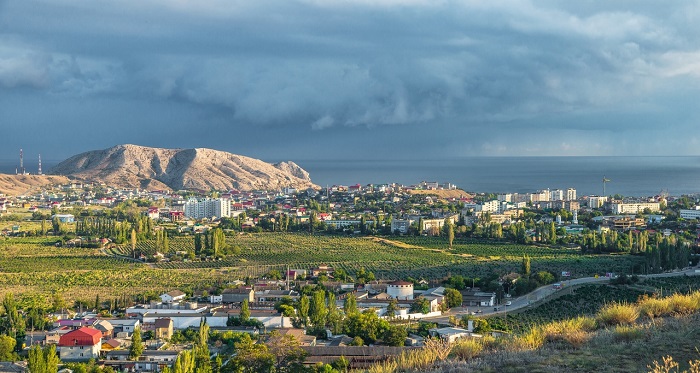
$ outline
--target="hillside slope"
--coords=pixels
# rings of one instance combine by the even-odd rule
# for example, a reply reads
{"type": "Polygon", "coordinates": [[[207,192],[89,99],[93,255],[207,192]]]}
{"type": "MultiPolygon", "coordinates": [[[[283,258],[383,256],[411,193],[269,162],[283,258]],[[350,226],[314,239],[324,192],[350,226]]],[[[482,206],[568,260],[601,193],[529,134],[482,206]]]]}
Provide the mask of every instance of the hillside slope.
{"type": "Polygon", "coordinates": [[[33,190],[44,186],[69,183],[69,178],[61,176],[37,175],[22,175],[0,174],[0,193],[10,195],[19,195],[26,194],[33,190]]]}
{"type": "Polygon", "coordinates": [[[236,189],[241,190],[268,189],[274,190],[286,187],[302,188],[317,187],[311,181],[307,172],[292,162],[270,164],[257,159],[205,148],[185,149],[173,149],[155,148],[126,144],[102,150],[91,151],[76,155],[60,163],[51,170],[51,174],[64,175],[83,180],[101,181],[111,186],[150,189],[162,189],[169,188],[175,190],[191,188],[207,190],[213,189],[220,190],[236,189]]]}

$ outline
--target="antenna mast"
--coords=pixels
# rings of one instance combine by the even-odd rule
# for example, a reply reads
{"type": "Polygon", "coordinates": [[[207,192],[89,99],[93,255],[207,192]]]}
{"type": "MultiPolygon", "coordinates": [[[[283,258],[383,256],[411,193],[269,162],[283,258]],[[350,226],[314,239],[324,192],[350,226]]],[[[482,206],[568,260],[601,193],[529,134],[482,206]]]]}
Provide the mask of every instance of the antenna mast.
{"type": "Polygon", "coordinates": [[[38,175],[42,175],[42,167],[41,158],[41,154],[39,154],[38,167],[38,175]]]}
{"type": "Polygon", "coordinates": [[[23,164],[23,149],[20,149],[20,168],[19,170],[22,175],[26,174],[25,173],[25,170],[23,164]]]}

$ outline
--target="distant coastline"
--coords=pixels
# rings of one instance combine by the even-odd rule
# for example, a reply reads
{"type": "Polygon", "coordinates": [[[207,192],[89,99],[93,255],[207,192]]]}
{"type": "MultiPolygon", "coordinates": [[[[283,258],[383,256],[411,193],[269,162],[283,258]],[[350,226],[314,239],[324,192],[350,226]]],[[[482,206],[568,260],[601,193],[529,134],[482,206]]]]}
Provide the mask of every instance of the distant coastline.
{"type": "MultiPolygon", "coordinates": [[[[486,156],[442,159],[408,160],[356,160],[352,159],[336,160],[293,160],[310,173],[313,182],[322,186],[338,184],[344,185],[394,182],[408,185],[426,181],[450,182],[469,192],[530,192],[545,188],[556,189],[575,187],[580,195],[602,194],[602,181],[603,175],[612,181],[606,185],[606,194],[619,194],[627,196],[654,196],[664,190],[673,195],[700,193],[700,156],[539,156],[517,157],[486,156]]],[[[12,159],[0,159],[0,173],[14,173],[19,161],[12,159]]],[[[31,173],[36,173],[38,159],[25,159],[25,169],[31,173]]],[[[45,173],[61,160],[43,160],[42,167],[45,173]]]]}

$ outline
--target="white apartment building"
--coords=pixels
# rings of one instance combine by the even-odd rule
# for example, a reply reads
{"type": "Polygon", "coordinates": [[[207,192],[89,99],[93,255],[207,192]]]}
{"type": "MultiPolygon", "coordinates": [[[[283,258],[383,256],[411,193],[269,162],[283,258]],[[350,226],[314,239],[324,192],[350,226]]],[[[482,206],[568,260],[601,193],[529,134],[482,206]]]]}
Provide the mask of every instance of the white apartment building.
{"type": "Polygon", "coordinates": [[[577,199],[577,192],[575,188],[568,188],[566,192],[566,200],[569,201],[573,201],[577,199]]]}
{"type": "Polygon", "coordinates": [[[508,202],[513,202],[513,195],[510,193],[505,193],[503,194],[499,194],[497,198],[499,200],[497,201],[508,202]]]}
{"type": "Polygon", "coordinates": [[[589,196],[588,201],[588,206],[591,208],[599,208],[603,206],[607,201],[608,197],[604,196],[589,196]]]}
{"type": "Polygon", "coordinates": [[[648,202],[644,203],[618,203],[612,204],[612,214],[636,214],[648,209],[653,212],[660,210],[660,203],[656,202],[648,202]]]}
{"type": "Polygon", "coordinates": [[[684,219],[690,219],[688,220],[696,219],[700,218],[700,206],[696,206],[695,209],[681,209],[680,212],[680,217],[684,219]]]}
{"type": "Polygon", "coordinates": [[[184,213],[185,217],[195,219],[231,217],[231,205],[230,200],[221,198],[217,199],[206,198],[198,200],[194,198],[190,198],[184,205],[184,213]]]}
{"type": "Polygon", "coordinates": [[[560,189],[555,189],[557,190],[552,190],[550,193],[550,201],[560,201],[564,200],[564,195],[565,197],[564,191],[560,189]]]}
{"type": "Polygon", "coordinates": [[[530,202],[534,202],[549,201],[550,199],[550,191],[547,189],[538,192],[529,194],[529,198],[530,202]]]}
{"type": "Polygon", "coordinates": [[[391,231],[392,233],[397,231],[400,233],[404,234],[408,232],[411,222],[410,220],[398,219],[392,219],[391,224],[391,231]]]}

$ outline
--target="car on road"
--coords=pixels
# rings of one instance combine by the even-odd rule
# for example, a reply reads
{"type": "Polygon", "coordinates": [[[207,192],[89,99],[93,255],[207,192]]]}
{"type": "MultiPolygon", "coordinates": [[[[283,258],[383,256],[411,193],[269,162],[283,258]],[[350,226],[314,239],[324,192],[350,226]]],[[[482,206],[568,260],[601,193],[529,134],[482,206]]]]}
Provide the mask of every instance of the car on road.
{"type": "Polygon", "coordinates": [[[501,309],[498,307],[494,307],[494,311],[498,311],[501,309]]]}
{"type": "Polygon", "coordinates": [[[511,306],[512,304],[512,302],[510,301],[508,301],[504,304],[507,306],[511,306]]]}

